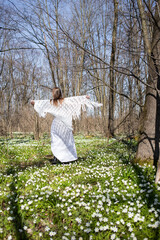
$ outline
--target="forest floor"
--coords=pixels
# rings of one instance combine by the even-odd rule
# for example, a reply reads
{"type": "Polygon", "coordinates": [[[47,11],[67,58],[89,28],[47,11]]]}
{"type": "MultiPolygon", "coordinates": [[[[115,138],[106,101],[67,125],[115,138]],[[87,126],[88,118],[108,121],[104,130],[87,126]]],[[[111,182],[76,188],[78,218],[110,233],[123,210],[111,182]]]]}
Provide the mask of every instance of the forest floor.
{"type": "Polygon", "coordinates": [[[86,136],[75,136],[76,147],[79,158],[75,163],[52,165],[50,161],[50,139],[46,138],[39,141],[32,140],[31,137],[8,139],[0,139],[0,199],[1,203],[0,212],[0,239],[19,239],[24,240],[29,239],[36,240],[41,239],[86,240],[123,239],[146,240],[152,239],[156,240],[160,239],[160,185],[154,185],[155,172],[155,168],[146,165],[142,166],[131,164],[131,160],[134,158],[136,150],[136,142],[132,140],[124,141],[118,141],[111,139],[108,144],[105,138],[86,136]]]}

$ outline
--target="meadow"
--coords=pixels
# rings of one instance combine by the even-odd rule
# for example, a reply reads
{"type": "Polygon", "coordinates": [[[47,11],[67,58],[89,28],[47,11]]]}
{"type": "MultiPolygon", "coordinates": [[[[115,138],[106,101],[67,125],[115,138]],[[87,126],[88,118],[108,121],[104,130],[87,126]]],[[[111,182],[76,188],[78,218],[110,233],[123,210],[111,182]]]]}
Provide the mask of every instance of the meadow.
{"type": "Polygon", "coordinates": [[[77,161],[72,163],[55,165],[51,164],[49,155],[51,154],[49,138],[44,138],[39,141],[34,141],[31,136],[25,137],[17,137],[0,140],[0,214],[0,239],[10,240],[14,239],[23,240],[53,240],[101,240],[106,239],[117,240],[122,239],[145,240],[149,239],[160,240],[160,185],[154,185],[155,168],[147,165],[142,166],[130,164],[135,155],[137,144],[134,140],[117,141],[111,138],[108,143],[105,138],[78,135],[80,136],[75,136],[77,151],[79,157],[77,161]]]}

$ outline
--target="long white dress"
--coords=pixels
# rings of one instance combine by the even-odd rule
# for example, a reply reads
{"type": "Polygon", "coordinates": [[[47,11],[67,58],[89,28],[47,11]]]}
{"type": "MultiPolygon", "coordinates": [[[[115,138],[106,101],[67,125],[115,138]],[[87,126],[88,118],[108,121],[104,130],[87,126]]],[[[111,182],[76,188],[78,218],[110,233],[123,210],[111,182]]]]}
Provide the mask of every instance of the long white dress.
{"type": "Polygon", "coordinates": [[[45,119],[46,114],[49,113],[53,115],[54,117],[51,128],[51,149],[54,156],[61,162],[69,162],[73,161],[77,159],[77,154],[74,140],[72,130],[72,119],[74,119],[79,118],[81,114],[81,110],[85,111],[87,106],[88,109],[92,109],[95,107],[99,107],[103,105],[100,103],[94,102],[89,99],[85,96],[75,96],[77,97],[72,97],[64,98],[63,102],[58,104],[57,106],[52,103],[50,103],[50,100],[35,100],[34,109],[36,110],[40,117],[44,117],[45,119]]]}

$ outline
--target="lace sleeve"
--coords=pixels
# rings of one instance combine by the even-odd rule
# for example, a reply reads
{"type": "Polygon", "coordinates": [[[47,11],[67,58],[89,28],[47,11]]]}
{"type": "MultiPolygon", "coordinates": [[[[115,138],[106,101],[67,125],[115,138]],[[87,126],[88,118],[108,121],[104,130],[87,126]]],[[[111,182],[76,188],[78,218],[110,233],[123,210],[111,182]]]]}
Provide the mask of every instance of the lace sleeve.
{"type": "Polygon", "coordinates": [[[48,111],[47,112],[50,102],[49,104],[49,100],[35,100],[34,108],[35,110],[39,115],[39,117],[41,117],[45,118],[46,115],[48,111]]]}
{"type": "Polygon", "coordinates": [[[101,107],[103,104],[96,102],[92,101],[86,97],[86,95],[82,96],[78,96],[66,98],[66,101],[70,106],[72,110],[72,113],[73,119],[79,118],[81,113],[81,108],[84,111],[86,111],[86,106],[89,109],[94,109],[94,107],[101,107]]]}

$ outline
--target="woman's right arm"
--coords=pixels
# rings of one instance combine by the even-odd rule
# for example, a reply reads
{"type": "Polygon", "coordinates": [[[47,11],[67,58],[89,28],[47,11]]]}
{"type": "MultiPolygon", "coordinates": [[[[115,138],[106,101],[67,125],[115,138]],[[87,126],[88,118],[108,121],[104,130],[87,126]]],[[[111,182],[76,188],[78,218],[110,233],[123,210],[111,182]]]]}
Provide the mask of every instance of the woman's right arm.
{"type": "Polygon", "coordinates": [[[40,117],[46,118],[45,117],[47,113],[49,108],[51,107],[50,100],[35,100],[31,101],[31,103],[34,107],[35,111],[39,114],[39,118],[40,117]]]}

